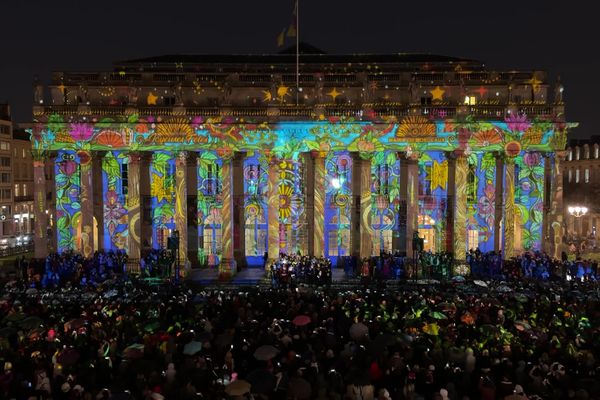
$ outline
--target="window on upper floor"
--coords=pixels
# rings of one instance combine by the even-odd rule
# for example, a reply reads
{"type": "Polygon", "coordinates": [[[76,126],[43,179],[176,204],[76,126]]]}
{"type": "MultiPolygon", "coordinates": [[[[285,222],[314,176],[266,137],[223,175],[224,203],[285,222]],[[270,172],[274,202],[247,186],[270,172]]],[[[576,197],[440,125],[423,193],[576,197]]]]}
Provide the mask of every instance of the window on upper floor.
{"type": "Polygon", "coordinates": [[[580,159],[580,148],[578,147],[576,147],[575,152],[575,159],[578,160],[580,159]]]}
{"type": "Polygon", "coordinates": [[[27,196],[27,184],[23,184],[23,194],[21,195],[26,196],[27,196]]]}
{"type": "Polygon", "coordinates": [[[14,190],[15,196],[19,196],[19,184],[15,184],[14,186],[14,190]]]}
{"type": "Polygon", "coordinates": [[[600,147],[597,145],[595,145],[594,150],[594,158],[598,159],[600,155],[600,147]]]}
{"type": "Polygon", "coordinates": [[[4,141],[0,141],[0,150],[10,150],[10,142],[4,141]]]}
{"type": "Polygon", "coordinates": [[[589,183],[590,181],[590,171],[587,167],[584,172],[584,181],[585,183],[589,183]]]}
{"type": "Polygon", "coordinates": [[[584,148],[584,159],[589,159],[590,157],[589,150],[589,146],[586,145],[584,148]]]}
{"type": "Polygon", "coordinates": [[[9,157],[0,157],[0,167],[10,167],[11,165],[11,158],[9,157]]]}
{"type": "Polygon", "coordinates": [[[568,171],[568,182],[571,183],[572,181],[572,171],[570,168],[568,171]]]}
{"type": "Polygon", "coordinates": [[[577,169],[575,171],[575,183],[579,183],[580,177],[580,171],[581,170],[577,169]]]}
{"type": "Polygon", "coordinates": [[[464,103],[466,105],[476,105],[477,101],[476,97],[474,96],[465,96],[464,103]]]}
{"type": "Polygon", "coordinates": [[[568,160],[571,161],[572,161],[573,157],[573,151],[571,150],[569,150],[568,156],[568,160]]]}

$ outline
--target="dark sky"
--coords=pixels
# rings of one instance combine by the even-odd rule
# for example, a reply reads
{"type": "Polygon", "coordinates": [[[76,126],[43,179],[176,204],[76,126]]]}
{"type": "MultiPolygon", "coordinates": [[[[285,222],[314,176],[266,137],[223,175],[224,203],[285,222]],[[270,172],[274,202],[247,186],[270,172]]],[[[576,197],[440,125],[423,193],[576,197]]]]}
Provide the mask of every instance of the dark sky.
{"type": "MultiPolygon", "coordinates": [[[[580,127],[573,132],[573,137],[583,138],[600,133],[593,119],[600,105],[600,35],[596,13],[589,8],[592,3],[579,1],[491,1],[311,0],[300,0],[300,39],[331,53],[347,53],[424,52],[466,57],[485,61],[490,68],[540,70],[550,71],[552,84],[559,73],[565,88],[568,120],[580,122],[580,127]]],[[[145,0],[96,1],[92,0],[4,0],[0,6],[0,100],[12,103],[14,120],[31,121],[32,77],[36,73],[47,83],[52,70],[88,70],[111,68],[112,61],[170,53],[236,53],[277,52],[276,36],[291,20],[293,0],[171,0],[167,1],[145,0]]]]}

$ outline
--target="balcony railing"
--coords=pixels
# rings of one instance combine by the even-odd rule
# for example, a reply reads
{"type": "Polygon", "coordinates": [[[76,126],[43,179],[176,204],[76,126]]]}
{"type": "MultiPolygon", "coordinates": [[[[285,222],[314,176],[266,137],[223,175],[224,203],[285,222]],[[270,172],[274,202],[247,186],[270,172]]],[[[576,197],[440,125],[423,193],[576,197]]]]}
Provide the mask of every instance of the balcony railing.
{"type": "Polygon", "coordinates": [[[322,115],[329,116],[363,118],[390,116],[403,117],[409,115],[421,115],[434,119],[444,119],[471,116],[476,119],[503,120],[510,112],[524,114],[530,118],[539,117],[548,118],[561,113],[555,107],[548,105],[418,105],[392,104],[371,104],[357,105],[351,104],[329,105],[283,105],[265,106],[194,106],[190,107],[182,106],[78,106],[74,105],[40,106],[34,107],[34,115],[38,116],[57,114],[68,117],[85,116],[112,116],[137,114],[142,117],[149,116],[167,116],[190,117],[196,116],[211,117],[225,116],[238,117],[291,118],[316,118],[322,115]]]}

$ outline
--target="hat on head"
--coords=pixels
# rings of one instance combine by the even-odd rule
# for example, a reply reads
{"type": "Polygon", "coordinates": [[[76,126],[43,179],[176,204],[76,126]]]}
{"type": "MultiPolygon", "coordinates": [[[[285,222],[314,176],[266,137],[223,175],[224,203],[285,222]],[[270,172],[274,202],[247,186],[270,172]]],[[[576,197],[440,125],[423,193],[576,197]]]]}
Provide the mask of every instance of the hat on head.
{"type": "Polygon", "coordinates": [[[521,385],[517,384],[516,386],[515,384],[515,388],[514,390],[515,394],[523,394],[524,392],[523,387],[521,385]]]}

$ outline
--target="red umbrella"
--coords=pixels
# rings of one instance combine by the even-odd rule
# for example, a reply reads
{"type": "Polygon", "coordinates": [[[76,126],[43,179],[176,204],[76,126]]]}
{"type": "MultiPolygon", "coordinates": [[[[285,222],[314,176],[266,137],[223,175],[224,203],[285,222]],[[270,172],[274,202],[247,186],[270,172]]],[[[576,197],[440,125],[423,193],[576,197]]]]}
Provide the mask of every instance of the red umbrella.
{"type": "Polygon", "coordinates": [[[75,364],[78,360],[79,358],[79,354],[74,348],[70,347],[61,351],[57,357],[57,362],[65,366],[71,365],[75,364]]]}
{"type": "Polygon", "coordinates": [[[303,326],[308,325],[311,321],[310,317],[309,317],[305,315],[298,315],[293,319],[292,323],[297,326],[303,326]]]}

